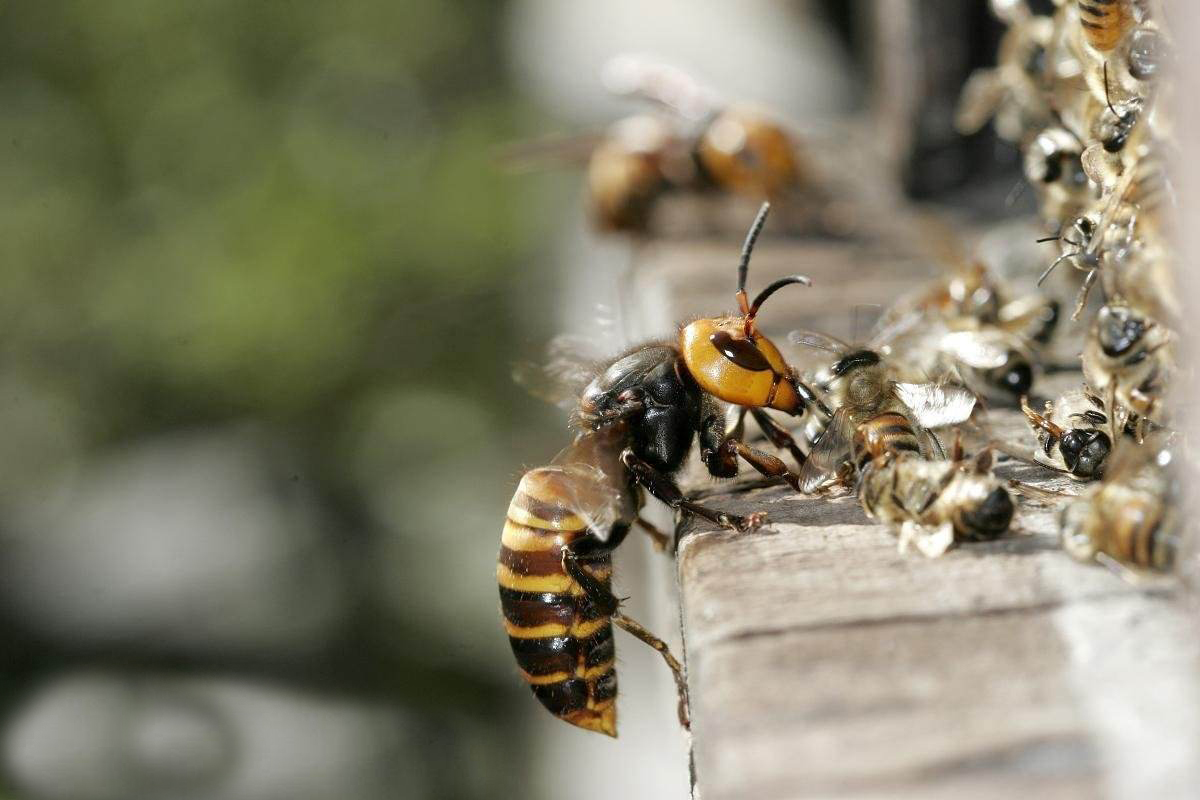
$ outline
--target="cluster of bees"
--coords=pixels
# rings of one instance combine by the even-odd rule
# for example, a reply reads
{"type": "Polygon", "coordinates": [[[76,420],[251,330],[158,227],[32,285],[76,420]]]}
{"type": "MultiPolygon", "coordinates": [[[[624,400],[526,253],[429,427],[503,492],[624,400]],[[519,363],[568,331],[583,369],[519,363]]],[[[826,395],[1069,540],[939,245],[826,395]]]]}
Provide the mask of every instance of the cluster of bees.
{"type": "MultiPolygon", "coordinates": [[[[793,331],[788,347],[816,355],[820,367],[799,371],[756,323],[765,303],[783,288],[811,283],[803,274],[772,281],[752,298],[746,288],[753,249],[771,204],[765,202],[745,241],[736,273],[737,312],[687,321],[672,339],[641,344],[597,365],[561,357],[544,371],[570,400],[575,438],[550,464],[526,471],[507,510],[497,570],[504,624],[522,676],[548,711],[575,726],[616,736],[613,624],[657,649],[676,678],[681,725],[689,726],[683,670],[664,642],[623,613],[612,588],[612,552],[636,525],[664,548],[672,539],[639,516],[647,492],[677,511],[737,532],[764,525],[764,513],[737,515],[694,502],[674,482],[696,444],[703,467],[716,479],[735,476],[741,463],[804,494],[853,491],[867,515],[887,525],[905,546],[936,557],[962,541],[992,540],[1007,533],[1015,513],[1014,493],[1046,493],[993,474],[994,452],[1022,458],[1020,450],[988,438],[984,405],[1020,406],[1029,424],[1034,463],[1092,485],[1066,505],[1061,522],[1062,547],[1074,557],[1107,564],[1128,577],[1175,568],[1184,534],[1177,508],[1182,442],[1171,429],[1169,391],[1174,359],[1170,184],[1162,166],[1171,143],[1162,69],[1168,42],[1149,3],[1132,0],[1061,1],[1052,17],[1033,15],[1022,2],[995,0],[995,10],[1010,23],[997,67],[971,77],[958,121],[965,130],[994,118],[998,133],[1020,144],[1043,219],[1061,251],[1047,258],[1039,285],[1062,263],[1081,276],[1072,320],[1081,342],[1084,385],[1035,411],[1026,400],[1053,339],[1072,335],[1057,301],[1038,291],[1016,296],[982,265],[963,265],[887,309],[870,341],[852,344],[815,331],[793,331]],[[958,432],[948,449],[933,431],[955,426],[986,434],[983,449],[968,458],[958,432]],[[753,446],[745,438],[749,416],[779,456],[753,446]],[[799,419],[787,426],[776,415],[799,419]]],[[[688,137],[673,129],[669,155],[690,165],[682,172],[665,171],[667,149],[631,153],[619,136],[595,152],[588,181],[600,227],[642,230],[649,205],[664,191],[713,186],[779,201],[802,186],[794,142],[778,125],[708,104],[672,72],[659,72],[636,88],[676,109],[703,108],[688,137]]]]}

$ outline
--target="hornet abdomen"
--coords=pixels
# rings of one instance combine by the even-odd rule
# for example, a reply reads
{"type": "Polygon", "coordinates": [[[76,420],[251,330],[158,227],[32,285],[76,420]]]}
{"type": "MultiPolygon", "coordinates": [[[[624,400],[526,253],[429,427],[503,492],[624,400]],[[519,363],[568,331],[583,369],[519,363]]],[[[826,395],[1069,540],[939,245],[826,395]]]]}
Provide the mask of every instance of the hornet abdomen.
{"type": "MultiPolygon", "coordinates": [[[[589,535],[587,523],[570,500],[571,494],[559,468],[545,467],[526,472],[508,508],[497,569],[501,607],[513,654],[523,677],[539,701],[554,715],[581,728],[616,736],[615,701],[617,691],[611,618],[587,599],[581,586],[563,569],[563,549],[589,535]]],[[[584,569],[608,590],[611,583],[611,554],[605,550],[578,558],[584,569]]]]}

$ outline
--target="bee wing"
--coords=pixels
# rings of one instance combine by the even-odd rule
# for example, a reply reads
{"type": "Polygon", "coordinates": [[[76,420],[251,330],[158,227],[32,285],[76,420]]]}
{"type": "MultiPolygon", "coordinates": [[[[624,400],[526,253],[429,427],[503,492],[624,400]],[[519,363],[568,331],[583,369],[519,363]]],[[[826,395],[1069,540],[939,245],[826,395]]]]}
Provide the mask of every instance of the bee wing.
{"type": "Polygon", "coordinates": [[[513,366],[512,374],[514,381],[531,395],[570,412],[577,406],[580,393],[594,376],[598,359],[592,352],[590,344],[580,336],[561,335],[554,338],[547,347],[545,359],[542,363],[528,362],[519,362],[513,366]]]}
{"type": "Polygon", "coordinates": [[[959,424],[967,420],[975,409],[977,399],[975,394],[963,387],[952,385],[940,385],[932,383],[914,383],[896,382],[894,386],[895,393],[908,410],[913,419],[923,428],[936,428],[959,424]]]}
{"type": "Polygon", "coordinates": [[[954,544],[954,533],[952,523],[944,522],[938,525],[922,525],[910,519],[901,524],[899,546],[900,552],[905,552],[911,545],[928,558],[934,558],[942,555],[954,544]]]}
{"type": "Polygon", "coordinates": [[[787,335],[789,342],[796,345],[821,350],[841,355],[853,349],[849,344],[835,337],[815,331],[805,330],[794,330],[787,335]]]}
{"type": "Polygon", "coordinates": [[[1005,90],[996,68],[975,70],[968,78],[961,93],[954,121],[955,128],[960,134],[968,135],[979,131],[993,115],[1004,96],[1005,90]]]}
{"type": "Polygon", "coordinates": [[[714,92],[677,67],[632,53],[624,53],[613,57],[602,66],[601,81],[607,90],[615,95],[635,97],[661,105],[687,119],[701,119],[720,105],[719,100],[714,92]]]}
{"type": "Polygon", "coordinates": [[[978,331],[956,331],[945,334],[939,342],[940,349],[955,360],[975,369],[991,369],[1001,367],[1008,361],[1010,350],[1006,343],[996,337],[986,335],[978,331]]]}
{"type": "Polygon", "coordinates": [[[1036,293],[1008,302],[998,310],[998,321],[1001,328],[1012,333],[1030,338],[1039,329],[1046,325],[1053,317],[1054,312],[1048,299],[1036,293]]]}
{"type": "Polygon", "coordinates": [[[851,437],[854,429],[854,421],[849,408],[843,407],[835,411],[827,427],[817,439],[799,473],[799,484],[802,492],[810,493],[836,475],[838,468],[850,454],[851,437]]]}
{"type": "Polygon", "coordinates": [[[878,351],[915,328],[922,320],[924,316],[921,312],[913,309],[896,316],[891,316],[886,313],[880,318],[880,324],[867,343],[865,348],[878,351]]]}

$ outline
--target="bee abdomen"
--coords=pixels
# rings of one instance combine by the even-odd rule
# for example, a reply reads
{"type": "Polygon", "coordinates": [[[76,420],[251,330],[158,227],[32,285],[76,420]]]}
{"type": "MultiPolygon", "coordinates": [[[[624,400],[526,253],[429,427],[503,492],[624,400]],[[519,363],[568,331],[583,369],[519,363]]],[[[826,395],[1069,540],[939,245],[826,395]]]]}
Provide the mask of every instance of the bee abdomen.
{"type": "Polygon", "coordinates": [[[894,412],[885,412],[861,424],[855,433],[855,448],[857,455],[857,465],[860,470],[864,469],[872,460],[886,452],[911,452],[920,453],[920,444],[915,431],[908,419],[901,414],[894,412]]]}
{"type": "MultiPolygon", "coordinates": [[[[582,587],[562,568],[563,549],[588,533],[586,525],[563,499],[555,496],[556,484],[551,470],[534,470],[526,474],[509,507],[497,567],[501,608],[511,648],[522,676],[540,702],[555,716],[580,727],[615,736],[616,681],[611,618],[585,597],[582,587]]],[[[607,590],[611,582],[611,556],[601,554],[590,556],[582,566],[607,590]]]]}
{"type": "Polygon", "coordinates": [[[1077,0],[1077,6],[1084,35],[1090,45],[1095,49],[1102,52],[1110,51],[1117,46],[1133,23],[1129,0],[1077,0]]]}
{"type": "Polygon", "coordinates": [[[1115,520],[1112,529],[1113,556],[1131,565],[1153,570],[1166,571],[1173,567],[1175,556],[1175,543],[1162,524],[1162,515],[1141,503],[1133,502],[1122,507],[1119,517],[1115,520]]]}

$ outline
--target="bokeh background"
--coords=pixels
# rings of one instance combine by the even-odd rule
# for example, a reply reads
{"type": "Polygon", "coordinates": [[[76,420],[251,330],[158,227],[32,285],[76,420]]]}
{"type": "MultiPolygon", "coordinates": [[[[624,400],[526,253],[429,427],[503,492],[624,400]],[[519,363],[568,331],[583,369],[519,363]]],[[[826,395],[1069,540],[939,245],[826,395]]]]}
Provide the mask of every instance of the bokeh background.
{"type": "MultiPolygon", "coordinates": [[[[622,739],[602,741],[548,718],[518,681],[498,619],[493,570],[502,513],[522,468],[544,462],[565,442],[565,419],[511,384],[510,370],[561,330],[592,335],[601,351],[620,339],[599,317],[617,315],[616,281],[631,259],[631,245],[588,233],[574,166],[516,172],[497,158],[505,144],[555,133],[589,133],[636,107],[604,96],[598,76],[605,59],[628,50],[663,56],[732,96],[762,102],[814,136],[830,121],[872,117],[878,67],[900,52],[913,64],[903,112],[873,122],[911,194],[934,197],[1012,181],[1016,157],[985,134],[965,142],[950,134],[953,97],[967,70],[991,60],[998,31],[983,2],[606,2],[427,0],[50,2],[0,4],[0,629],[4,638],[0,709],[4,797],[61,800],[149,798],[553,798],[686,797],[686,765],[665,670],[622,639],[622,739]],[[909,25],[879,28],[879,5],[909,25]]],[[[639,541],[618,563],[618,582],[653,628],[671,631],[670,564],[639,541]]]]}

